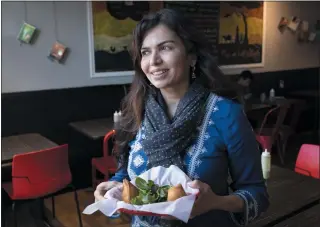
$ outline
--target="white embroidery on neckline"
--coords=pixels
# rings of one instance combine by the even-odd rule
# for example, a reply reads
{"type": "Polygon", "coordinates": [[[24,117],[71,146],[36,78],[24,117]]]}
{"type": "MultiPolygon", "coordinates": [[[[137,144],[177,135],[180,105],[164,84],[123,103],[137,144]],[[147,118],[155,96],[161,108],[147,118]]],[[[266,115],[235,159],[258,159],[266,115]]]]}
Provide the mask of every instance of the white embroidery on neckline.
{"type": "Polygon", "coordinates": [[[211,117],[212,111],[213,113],[214,108],[216,108],[216,102],[220,100],[218,96],[212,93],[211,93],[209,97],[209,99],[208,103],[206,107],[206,111],[202,124],[201,124],[199,136],[195,146],[194,152],[191,156],[187,172],[190,177],[194,179],[198,179],[199,177],[196,173],[196,169],[200,166],[201,162],[198,161],[200,161],[199,156],[207,151],[205,147],[204,146],[205,136],[207,132],[207,128],[209,125],[209,121],[211,121],[210,124],[212,122],[211,117]]]}

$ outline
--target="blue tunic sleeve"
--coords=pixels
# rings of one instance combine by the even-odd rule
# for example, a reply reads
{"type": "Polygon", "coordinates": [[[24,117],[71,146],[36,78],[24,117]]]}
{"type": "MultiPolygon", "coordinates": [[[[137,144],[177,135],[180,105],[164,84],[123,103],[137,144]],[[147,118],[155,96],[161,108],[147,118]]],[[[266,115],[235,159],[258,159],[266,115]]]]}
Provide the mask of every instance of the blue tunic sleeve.
{"type": "Polygon", "coordinates": [[[123,181],[123,179],[125,179],[129,180],[129,176],[127,170],[127,168],[125,167],[120,168],[117,172],[116,172],[114,176],[109,179],[109,181],[116,181],[122,183],[123,181]]]}
{"type": "Polygon", "coordinates": [[[245,226],[256,218],[260,216],[261,213],[266,211],[269,205],[269,197],[263,177],[260,154],[253,130],[243,110],[241,105],[223,100],[221,105],[218,104],[219,111],[216,112],[217,114],[215,122],[227,149],[229,162],[229,171],[232,182],[230,186],[233,192],[232,193],[242,198],[245,203],[245,210],[241,213],[234,213],[230,212],[231,217],[236,224],[240,226],[245,226]]]}
{"type": "MultiPolygon", "coordinates": [[[[124,178],[125,179],[126,179],[130,181],[130,179],[127,169],[127,165],[123,165],[122,167],[118,169],[118,170],[115,174],[109,181],[115,181],[120,182],[122,183],[124,178]]],[[[134,144],[135,140],[131,141],[130,140],[129,145],[130,147],[134,144]]]]}

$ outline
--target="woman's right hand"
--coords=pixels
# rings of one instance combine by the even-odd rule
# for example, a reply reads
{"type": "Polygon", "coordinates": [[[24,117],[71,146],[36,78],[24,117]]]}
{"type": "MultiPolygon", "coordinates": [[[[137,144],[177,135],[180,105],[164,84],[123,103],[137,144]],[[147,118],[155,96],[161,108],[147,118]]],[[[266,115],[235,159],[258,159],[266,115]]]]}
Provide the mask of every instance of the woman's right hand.
{"type": "Polygon", "coordinates": [[[94,192],[95,201],[97,202],[98,201],[106,199],[104,197],[104,196],[106,192],[114,187],[116,187],[122,185],[122,183],[114,181],[106,181],[108,182],[103,182],[99,184],[94,192]]]}

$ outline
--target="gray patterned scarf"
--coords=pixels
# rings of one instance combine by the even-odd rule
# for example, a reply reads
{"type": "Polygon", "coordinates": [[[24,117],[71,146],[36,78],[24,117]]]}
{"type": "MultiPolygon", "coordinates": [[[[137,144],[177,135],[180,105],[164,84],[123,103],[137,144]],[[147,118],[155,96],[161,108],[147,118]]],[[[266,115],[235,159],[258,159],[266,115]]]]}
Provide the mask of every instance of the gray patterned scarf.
{"type": "Polygon", "coordinates": [[[148,157],[149,161],[148,169],[158,166],[168,167],[171,165],[177,165],[181,170],[185,171],[184,167],[183,158],[187,148],[190,146],[196,132],[196,127],[202,119],[206,101],[210,92],[195,80],[190,86],[186,94],[181,99],[179,103],[175,114],[171,121],[167,114],[165,102],[159,90],[155,96],[151,93],[148,94],[146,105],[144,120],[145,133],[146,137],[142,142],[142,144],[144,151],[148,157]]]}

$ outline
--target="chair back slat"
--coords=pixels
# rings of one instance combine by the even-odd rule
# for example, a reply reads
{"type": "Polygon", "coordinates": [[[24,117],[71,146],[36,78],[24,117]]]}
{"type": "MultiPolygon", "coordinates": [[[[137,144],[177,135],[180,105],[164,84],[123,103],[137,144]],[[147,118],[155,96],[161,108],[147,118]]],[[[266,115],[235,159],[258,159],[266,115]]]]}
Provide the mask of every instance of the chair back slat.
{"type": "Polygon", "coordinates": [[[282,104],[277,106],[269,110],[264,117],[258,132],[258,136],[262,134],[264,128],[267,122],[267,121],[271,115],[272,114],[277,113],[276,122],[274,123],[270,137],[268,140],[269,142],[267,143],[273,144],[279,132],[281,125],[283,125],[285,119],[287,115],[288,110],[290,106],[290,104],[288,103],[284,103],[282,104]]]}

